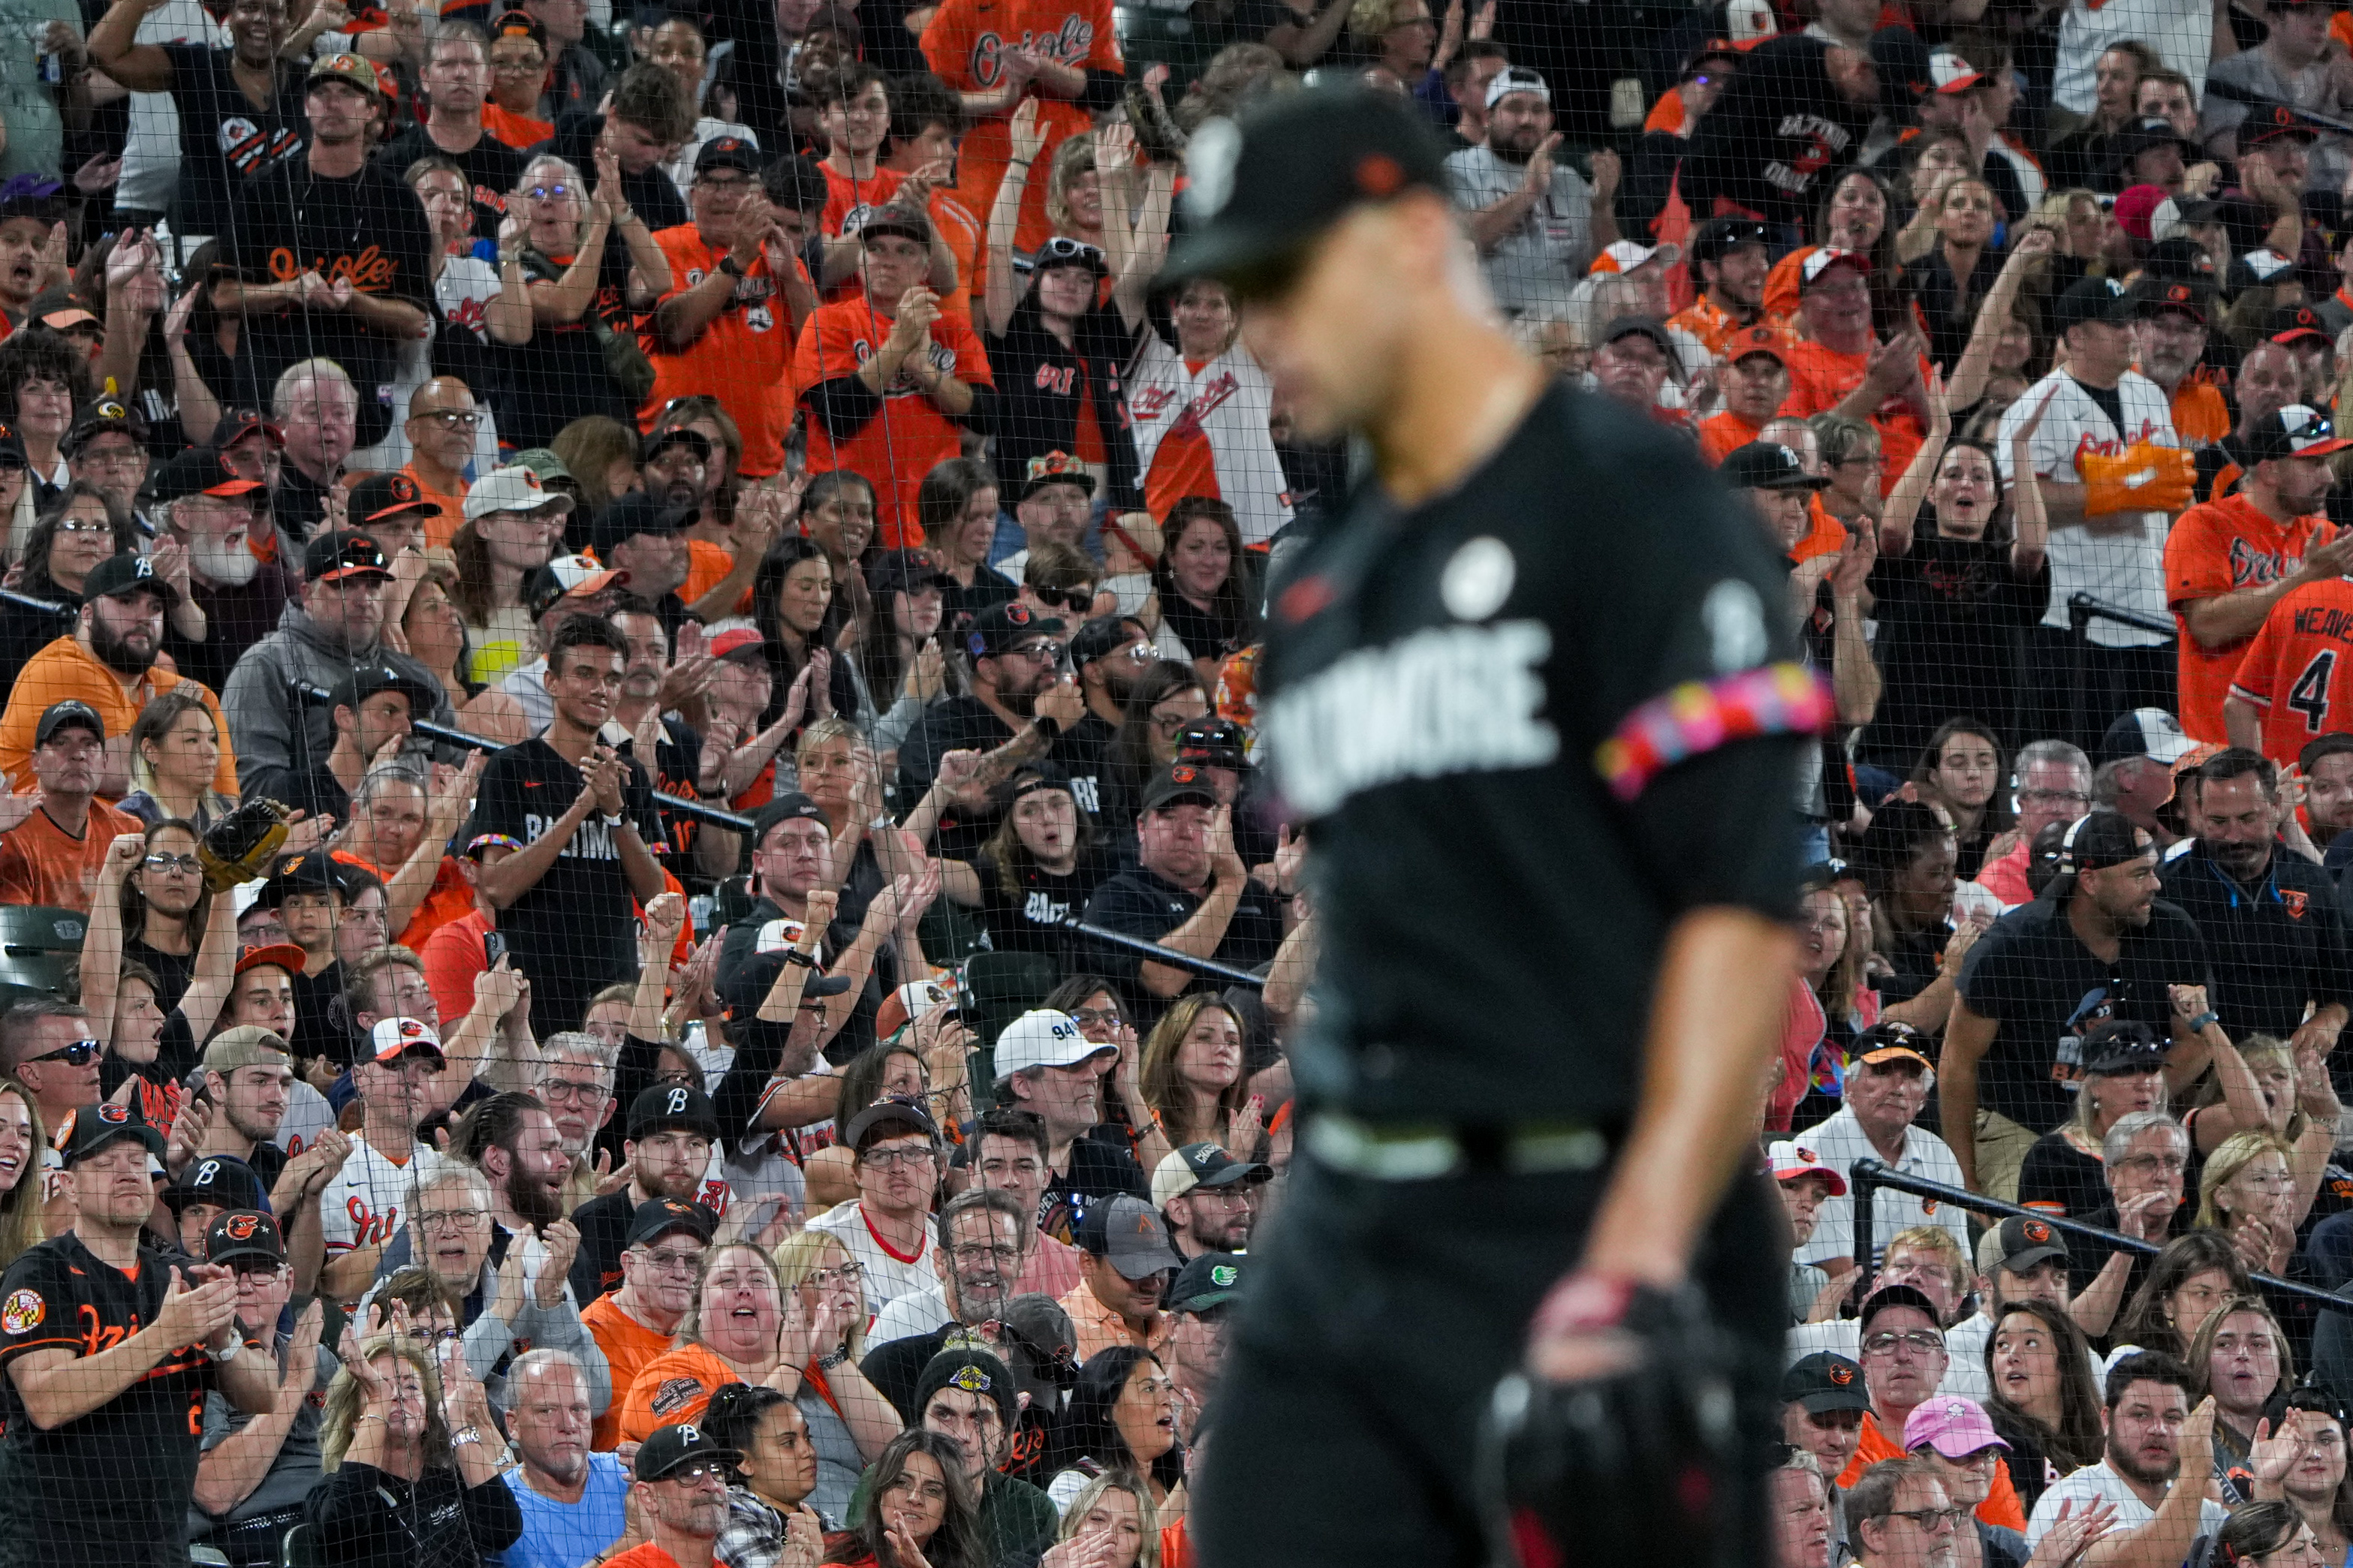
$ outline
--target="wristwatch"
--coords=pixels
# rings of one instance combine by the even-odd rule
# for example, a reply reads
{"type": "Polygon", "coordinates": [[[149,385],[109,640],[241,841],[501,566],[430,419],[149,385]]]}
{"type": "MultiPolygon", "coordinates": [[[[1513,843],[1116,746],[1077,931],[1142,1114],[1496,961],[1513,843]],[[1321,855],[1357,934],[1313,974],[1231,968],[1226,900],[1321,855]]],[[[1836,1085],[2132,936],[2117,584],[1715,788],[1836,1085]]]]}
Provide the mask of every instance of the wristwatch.
{"type": "Polygon", "coordinates": [[[818,967],[818,960],[814,956],[797,948],[787,948],[781,953],[784,962],[799,965],[813,971],[818,967]]]}
{"type": "Polygon", "coordinates": [[[743,279],[746,273],[745,268],[735,260],[732,254],[722,256],[717,265],[717,269],[732,279],[743,279]]]}
{"type": "Polygon", "coordinates": [[[208,1345],[205,1348],[206,1355],[216,1364],[226,1364],[234,1360],[245,1347],[241,1339],[233,1339],[227,1350],[215,1350],[208,1345]]]}

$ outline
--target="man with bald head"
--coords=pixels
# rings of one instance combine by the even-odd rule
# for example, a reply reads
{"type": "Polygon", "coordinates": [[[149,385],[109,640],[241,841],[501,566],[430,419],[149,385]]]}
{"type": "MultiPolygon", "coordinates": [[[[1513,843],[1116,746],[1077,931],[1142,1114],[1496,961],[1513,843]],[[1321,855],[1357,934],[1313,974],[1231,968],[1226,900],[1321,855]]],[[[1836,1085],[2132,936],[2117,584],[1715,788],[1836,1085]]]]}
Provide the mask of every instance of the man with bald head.
{"type": "Polygon", "coordinates": [[[2301,399],[2301,369],[2292,351],[2284,345],[2264,340],[2244,355],[2232,386],[2238,407],[2238,423],[2221,442],[2196,451],[2197,500],[2201,502],[2221,499],[2235,491],[2252,465],[2246,438],[2256,422],[2301,399]]]}
{"type": "Polygon", "coordinates": [[[467,384],[456,377],[444,375],[427,381],[410,395],[404,432],[412,448],[411,459],[402,471],[414,482],[424,498],[439,505],[441,515],[426,519],[426,542],[429,548],[445,548],[463,518],[463,504],[470,487],[464,470],[475,458],[478,434],[484,416],[467,384]]]}

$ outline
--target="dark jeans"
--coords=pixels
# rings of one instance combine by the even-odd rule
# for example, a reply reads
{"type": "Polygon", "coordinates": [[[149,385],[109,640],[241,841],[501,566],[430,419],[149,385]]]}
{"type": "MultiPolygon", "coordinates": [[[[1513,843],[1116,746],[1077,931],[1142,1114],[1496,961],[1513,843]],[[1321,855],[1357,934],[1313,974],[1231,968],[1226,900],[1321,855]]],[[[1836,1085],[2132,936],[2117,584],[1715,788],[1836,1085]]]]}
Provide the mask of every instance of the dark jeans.
{"type": "MultiPolygon", "coordinates": [[[[1478,1568],[1489,1560],[1472,1488],[1476,1430],[1493,1384],[1519,1362],[1529,1321],[1543,1294],[1576,1263],[1608,1172],[1525,1176],[1482,1174],[1424,1182],[1376,1182],[1333,1173],[1302,1153],[1235,1335],[1202,1475],[1196,1480],[1193,1531],[1201,1562],[1223,1568],[1478,1568]]],[[[1746,1562],[1769,1560],[1762,1482],[1768,1446],[1779,1437],[1778,1390],[1787,1310],[1787,1237],[1760,1178],[1741,1177],[1718,1215],[1694,1271],[1742,1351],[1737,1393],[1752,1459],[1740,1478],[1746,1562]]]]}

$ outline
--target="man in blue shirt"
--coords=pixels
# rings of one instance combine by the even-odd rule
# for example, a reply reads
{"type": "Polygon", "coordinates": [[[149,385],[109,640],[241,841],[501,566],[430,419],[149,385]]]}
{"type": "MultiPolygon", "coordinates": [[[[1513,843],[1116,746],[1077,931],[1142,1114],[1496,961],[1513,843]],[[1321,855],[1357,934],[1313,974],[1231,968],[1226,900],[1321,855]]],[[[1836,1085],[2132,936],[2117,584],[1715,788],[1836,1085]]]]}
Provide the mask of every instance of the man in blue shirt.
{"type": "Polygon", "coordinates": [[[580,1361],[566,1352],[542,1349],[520,1356],[509,1373],[509,1427],[522,1466],[505,1478],[525,1521],[522,1537],[494,1561],[507,1568],[576,1568],[607,1552],[625,1531],[628,1473],[615,1453],[590,1451],[592,1415],[588,1381],[580,1361]]]}

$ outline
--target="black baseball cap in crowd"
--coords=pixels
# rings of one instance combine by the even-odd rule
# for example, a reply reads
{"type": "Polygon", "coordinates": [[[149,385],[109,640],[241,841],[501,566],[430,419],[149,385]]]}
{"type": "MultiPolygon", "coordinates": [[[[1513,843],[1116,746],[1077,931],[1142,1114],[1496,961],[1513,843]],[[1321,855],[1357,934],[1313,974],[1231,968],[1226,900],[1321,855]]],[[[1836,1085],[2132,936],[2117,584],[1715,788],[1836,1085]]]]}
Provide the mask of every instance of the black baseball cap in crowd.
{"type": "Polygon", "coordinates": [[[69,1167],[124,1138],[136,1139],[159,1162],[167,1151],[163,1133],[129,1108],[111,1101],[83,1106],[73,1111],[62,1154],[63,1163],[69,1167]]]}
{"type": "Polygon", "coordinates": [[[2194,157],[2198,149],[2163,117],[2144,117],[2116,136],[2110,167],[2116,170],[2123,170],[2138,153],[2170,143],[2179,148],[2185,160],[2194,157]]]}
{"type": "Polygon", "coordinates": [[[1082,623],[1070,639],[1069,648],[1073,667],[1080,668],[1099,658],[1113,654],[1134,643],[1142,634],[1140,622],[1130,616],[1113,614],[1092,617],[1082,623]]]}
{"type": "Polygon", "coordinates": [[[985,1350],[966,1345],[940,1351],[924,1366],[918,1381],[913,1410],[924,1410],[934,1394],[949,1387],[988,1398],[997,1405],[1002,1423],[1009,1432],[1016,1423],[1019,1408],[1018,1393],[1013,1375],[1001,1359],[985,1350]]]}
{"type": "Polygon", "coordinates": [[[342,885],[331,868],[327,853],[314,850],[282,857],[273,867],[254,901],[262,908],[278,909],[288,897],[299,894],[340,892],[342,885]]]}
{"type": "Polygon", "coordinates": [[[1425,114],[1400,97],[1353,85],[1314,89],[1265,100],[1237,121],[1211,118],[1193,132],[1186,151],[1185,213],[1193,228],[1174,245],[1156,285],[1172,285],[1200,275],[1219,278],[1242,295],[1277,290],[1308,244],[1352,208],[1419,188],[1446,195],[1445,148],[1425,114]]]}
{"type": "Polygon", "coordinates": [[[2241,121],[2235,132],[2236,151],[2242,153],[2280,138],[2297,137],[2308,142],[2317,138],[2324,129],[2318,122],[2284,102],[2268,101],[2251,106],[2247,117],[2241,121]]]}
{"type": "Polygon", "coordinates": [[[215,449],[224,451],[257,434],[263,436],[273,447],[283,447],[285,440],[282,429],[279,425],[266,417],[259,409],[250,406],[237,406],[224,411],[215,428],[211,444],[215,449]]]}
{"type": "Polygon", "coordinates": [[[102,742],[107,738],[103,719],[90,704],[77,699],[67,699],[51,705],[42,712],[37,723],[35,736],[35,747],[46,746],[60,732],[69,729],[83,729],[102,742]]]}
{"type": "MultiPolygon", "coordinates": [[[[741,962],[718,985],[720,1000],[730,1020],[748,1019],[756,1012],[789,963],[783,952],[756,952],[741,962]]],[[[845,976],[811,973],[805,979],[799,998],[802,1003],[840,994],[852,988],[850,981],[845,976]]]]}
{"type": "Polygon", "coordinates": [[[1932,1321],[1942,1322],[1933,1301],[1916,1287],[1899,1283],[1881,1287],[1862,1301],[1857,1320],[1859,1332],[1867,1337],[1873,1319],[1885,1310],[1900,1307],[1913,1308],[1928,1316],[1932,1321]]]}
{"type": "Polygon", "coordinates": [[[1169,1311],[1199,1315],[1235,1301],[1244,1289],[1245,1274],[1250,1266],[1248,1255],[1210,1252],[1198,1256],[1180,1270],[1164,1296],[1162,1305],[1169,1311]]]}
{"type": "Polygon", "coordinates": [[[768,836],[775,827],[787,821],[801,819],[826,822],[824,812],[809,796],[798,791],[790,791],[777,795],[759,809],[753,821],[753,846],[755,851],[764,846],[768,836]]]}
{"type": "Polygon", "coordinates": [[[1033,1405],[1047,1411],[1059,1407],[1060,1393],[1074,1385],[1076,1379],[1076,1331],[1067,1310],[1053,1298],[1035,1291],[1011,1297],[999,1312],[999,1327],[1004,1331],[1006,1359],[1020,1389],[1030,1394],[1033,1405]]]}
{"type": "Polygon", "coordinates": [[[897,592],[913,593],[925,589],[937,589],[944,593],[956,585],[954,578],[940,570],[928,552],[916,548],[881,552],[864,569],[869,592],[880,598],[897,592]]]}
{"type": "Polygon", "coordinates": [[[2063,290],[2052,303],[2052,321],[2054,333],[2061,336],[2075,325],[2095,322],[2126,325],[2134,319],[2137,305],[2122,283],[2110,278],[2084,277],[2063,290]]]}
{"type": "Polygon", "coordinates": [[[1146,786],[1140,804],[1143,811],[1158,811],[1172,805],[1190,802],[1216,807],[1218,801],[1215,786],[1200,768],[1191,763],[1176,763],[1159,771],[1146,786]]]}
{"type": "Polygon", "coordinates": [[[1998,1267],[2021,1275],[2049,1258],[2070,1261],[2070,1253],[2063,1237],[2043,1221],[2026,1216],[2013,1216],[2004,1220],[1998,1229],[1998,1267]]]}
{"type": "Polygon", "coordinates": [[[2245,443],[2253,461],[2293,458],[2323,458],[2353,446],[2353,441],[2337,437],[2327,414],[2308,405],[2294,404],[2256,419],[2250,427],[2245,443]]]}
{"type": "Polygon", "coordinates": [[[709,438],[689,425],[670,425],[645,437],[641,447],[638,460],[640,466],[649,463],[659,454],[673,446],[685,446],[707,464],[714,451],[709,438]]]}
{"type": "MultiPolygon", "coordinates": [[[[2211,256],[2193,237],[2182,235],[2161,240],[2151,246],[2144,258],[2144,280],[2202,284],[2211,296],[2216,280],[2216,270],[2211,256]]],[[[2179,209],[2180,220],[2186,225],[2198,225],[2217,219],[2217,203],[2189,203],[2179,209]]]]}
{"type": "Polygon", "coordinates": [[[85,405],[79,410],[60,444],[60,451],[69,458],[100,436],[117,432],[143,446],[147,437],[147,422],[134,408],[116,397],[104,396],[85,405]]]}
{"type": "Polygon", "coordinates": [[[697,1132],[715,1142],[722,1131],[712,1101],[701,1089],[683,1085],[657,1085],[641,1091],[631,1103],[626,1133],[632,1142],[657,1131],[676,1131],[697,1132]]]}
{"type": "Polygon", "coordinates": [[[1862,1370],[1856,1362],[1831,1352],[1819,1352],[1805,1356],[1787,1368],[1782,1377],[1779,1396],[1783,1403],[1799,1403],[1810,1415],[1841,1410],[1868,1411],[1871,1407],[1862,1370]]]}
{"type": "Polygon", "coordinates": [[[153,474],[147,485],[154,501],[167,501],[202,493],[227,500],[247,497],[267,488],[259,481],[243,479],[229,470],[216,449],[202,447],[184,448],[153,474]]]}
{"type": "Polygon", "coordinates": [[[2078,1049],[2083,1071],[2094,1076],[2122,1075],[2156,1070],[2163,1067],[2168,1047],[2147,1024],[2133,1020],[2110,1020],[2093,1028],[2078,1049]]]}
{"type": "Polygon", "coordinates": [[[2205,280],[2186,280],[2146,274],[2133,284],[2129,291],[2135,315],[2145,320],[2170,312],[2184,314],[2202,325],[2209,323],[2212,297],[2210,270],[2205,280]]]}
{"type": "Polygon", "coordinates": [[[693,173],[699,174],[716,169],[733,169],[757,176],[762,166],[759,151],[755,145],[742,137],[723,135],[703,142],[694,160],[693,173]]]}
{"type": "Polygon", "coordinates": [[[235,1208],[214,1217],[206,1231],[206,1261],[225,1266],[257,1260],[277,1265],[285,1261],[285,1249],[279,1224],[270,1214],[258,1207],[235,1208]]]}
{"type": "Polygon", "coordinates": [[[1073,1241],[1082,1251],[1105,1259],[1124,1278],[1132,1281],[1181,1269],[1187,1261],[1176,1253],[1160,1213],[1145,1200],[1124,1193],[1090,1206],[1074,1232],[1073,1241]]]}
{"type": "Polygon", "coordinates": [[[1618,317],[1608,322],[1596,341],[1596,347],[1605,346],[1629,337],[1640,336],[1654,343],[1664,355],[1674,376],[1680,382],[1683,370],[1682,353],[1663,322],[1653,316],[1630,314],[1618,317]]]}
{"type": "Polygon", "coordinates": [[[1725,484],[1736,489],[1789,490],[1794,489],[1821,490],[1830,481],[1808,473],[1799,454],[1788,447],[1775,442],[1750,442],[1730,452],[1718,470],[1725,484]]]}
{"type": "Polygon", "coordinates": [[[974,658],[994,658],[1027,638],[1039,636],[1060,637],[1067,623],[1057,617],[1041,617],[1018,600],[1007,600],[977,613],[965,635],[966,651],[974,658]]]}
{"type": "Polygon", "coordinates": [[[227,1210],[267,1209],[266,1194],[258,1175],[244,1160],[216,1155],[194,1163],[163,1192],[164,1202],[176,1216],[191,1203],[209,1203],[227,1210]]]}
{"type": "Polygon", "coordinates": [[[411,718],[423,718],[432,710],[433,692],[419,681],[388,666],[355,668],[338,682],[330,694],[329,708],[348,707],[355,710],[370,697],[384,691],[398,691],[407,698],[411,718]]]}
{"type": "Polygon", "coordinates": [[[2327,321],[2309,306],[2300,304],[2282,307],[2272,313],[2265,323],[2265,334],[2271,342],[2287,346],[2306,338],[2315,339],[2325,345],[2333,344],[2333,336],[2328,330],[2327,321]]]}
{"type": "Polygon", "coordinates": [[[940,1132],[936,1123],[921,1107],[911,1101],[893,1098],[878,1101],[850,1120],[845,1131],[845,1140],[853,1152],[861,1151],[872,1135],[919,1133],[936,1142],[940,1132]]]}
{"type": "Polygon", "coordinates": [[[1690,254],[1693,262],[1717,261],[1744,245],[1754,244],[1770,248],[1773,232],[1762,220],[1744,217],[1715,217],[1703,224],[1693,237],[1690,254]]]}
{"type": "Polygon", "coordinates": [[[658,1427],[644,1440],[632,1463],[633,1479],[639,1483],[654,1483],[690,1465],[732,1463],[743,1458],[739,1450],[723,1445],[704,1432],[699,1425],[689,1422],[658,1427]]]}
{"type": "Polygon", "coordinates": [[[649,1200],[636,1206],[623,1244],[628,1247],[644,1247],[674,1231],[684,1231],[707,1246],[712,1241],[718,1224],[718,1215],[702,1204],[663,1197],[649,1200]]]}
{"type": "Polygon", "coordinates": [[[153,592],[168,608],[179,604],[179,591],[155,569],[152,559],[128,552],[112,556],[90,571],[84,581],[82,595],[84,602],[101,597],[120,597],[142,592],[153,592]]]}
{"type": "Polygon", "coordinates": [[[844,234],[855,232],[862,247],[876,238],[894,235],[928,246],[933,238],[928,217],[896,204],[886,204],[869,208],[859,222],[845,225],[844,234]]]}
{"type": "Polygon", "coordinates": [[[356,576],[374,575],[389,579],[392,575],[383,549],[372,536],[361,531],[345,530],[323,532],[309,542],[304,553],[304,578],[311,582],[335,581],[356,576]]]}
{"type": "Polygon", "coordinates": [[[1252,764],[1241,726],[1229,720],[1212,716],[1195,720],[1186,724],[1177,736],[1174,758],[1175,763],[1240,772],[1250,770],[1252,764]]]}
{"type": "Polygon", "coordinates": [[[443,506],[424,494],[413,478],[404,471],[373,473],[352,488],[348,497],[347,514],[354,522],[364,526],[389,518],[410,516],[441,516],[443,506]]]}
{"type": "Polygon", "coordinates": [[[2150,851],[2150,837],[2114,808],[2098,807],[2071,825],[2060,842],[2057,873],[2039,897],[2052,901],[2063,900],[2072,893],[2078,872],[2127,863],[2150,851]]]}
{"type": "Polygon", "coordinates": [[[633,490],[617,497],[593,515],[586,531],[586,546],[596,552],[600,560],[607,559],[615,547],[638,535],[668,537],[676,534],[694,521],[701,509],[693,504],[669,505],[647,490],[633,490]]]}
{"type": "Polygon", "coordinates": [[[1074,485],[1091,497],[1096,489],[1096,478],[1082,463],[1066,452],[1057,449],[1031,458],[1025,466],[1024,479],[1018,500],[1026,500],[1039,489],[1056,484],[1074,485]]]}

